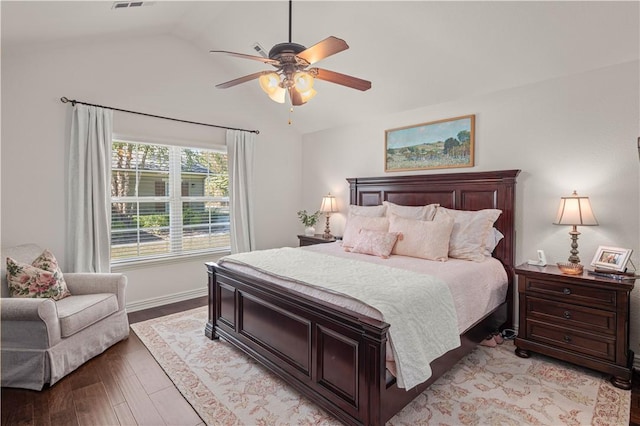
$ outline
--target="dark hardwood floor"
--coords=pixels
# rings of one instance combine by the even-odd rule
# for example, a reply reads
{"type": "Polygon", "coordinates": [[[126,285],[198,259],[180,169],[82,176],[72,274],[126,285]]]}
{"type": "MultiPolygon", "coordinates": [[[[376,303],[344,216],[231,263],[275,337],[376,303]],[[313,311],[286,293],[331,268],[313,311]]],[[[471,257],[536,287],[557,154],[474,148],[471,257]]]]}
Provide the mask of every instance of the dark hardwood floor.
{"type": "MultiPolygon", "coordinates": [[[[55,385],[40,392],[2,387],[1,402],[1,425],[154,425],[204,425],[202,420],[178,391],[136,335],[132,331],[128,339],[115,345],[100,356],[94,358],[55,385]]],[[[206,305],[207,296],[129,314],[130,324],[206,305]]],[[[640,426],[640,372],[635,371],[632,394],[630,426],[640,426]]]]}

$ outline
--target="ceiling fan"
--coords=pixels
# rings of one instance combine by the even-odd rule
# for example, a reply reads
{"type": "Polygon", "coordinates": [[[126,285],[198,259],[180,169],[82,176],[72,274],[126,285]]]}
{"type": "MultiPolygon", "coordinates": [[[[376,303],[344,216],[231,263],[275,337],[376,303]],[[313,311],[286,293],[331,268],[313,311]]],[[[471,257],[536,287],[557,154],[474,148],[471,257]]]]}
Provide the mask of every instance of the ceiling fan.
{"type": "Polygon", "coordinates": [[[317,92],[313,88],[315,78],[359,90],[365,91],[371,88],[372,82],[329,70],[309,66],[319,61],[349,48],[344,40],[331,36],[308,48],[302,45],[291,42],[291,19],[292,1],[289,0],[289,42],[276,44],[269,52],[268,58],[226,51],[213,50],[209,53],[222,53],[241,58],[254,60],[275,66],[276,71],[260,71],[216,85],[217,88],[229,88],[258,78],[262,89],[272,100],[284,104],[287,91],[292,104],[296,106],[302,105],[315,96],[317,92]]]}

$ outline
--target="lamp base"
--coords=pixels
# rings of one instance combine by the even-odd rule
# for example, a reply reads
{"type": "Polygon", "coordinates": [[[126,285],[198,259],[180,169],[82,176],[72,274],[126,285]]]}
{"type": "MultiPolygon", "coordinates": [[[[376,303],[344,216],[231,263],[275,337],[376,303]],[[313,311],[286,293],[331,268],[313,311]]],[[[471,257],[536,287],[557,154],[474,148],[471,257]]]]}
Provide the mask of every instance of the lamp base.
{"type": "Polygon", "coordinates": [[[572,248],[570,252],[571,254],[569,258],[568,259],[569,262],[574,264],[578,264],[580,263],[580,259],[578,255],[579,251],[578,250],[578,245],[577,241],[580,234],[581,233],[577,231],[577,227],[573,224],[573,230],[568,233],[571,235],[572,242],[571,247],[572,248]]]}
{"type": "Polygon", "coordinates": [[[332,239],[333,237],[333,236],[330,231],[330,227],[329,223],[330,221],[330,217],[328,213],[326,216],[326,224],[325,229],[323,235],[323,239],[332,239]]]}

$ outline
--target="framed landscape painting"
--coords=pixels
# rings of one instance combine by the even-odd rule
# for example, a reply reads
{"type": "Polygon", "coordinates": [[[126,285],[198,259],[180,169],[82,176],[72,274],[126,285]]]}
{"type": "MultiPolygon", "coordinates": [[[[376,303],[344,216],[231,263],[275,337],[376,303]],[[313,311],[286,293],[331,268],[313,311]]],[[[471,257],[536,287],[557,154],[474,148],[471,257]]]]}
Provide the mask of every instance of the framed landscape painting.
{"type": "Polygon", "coordinates": [[[474,166],[474,139],[475,115],[468,115],[411,126],[386,130],[385,135],[385,172],[449,168],[470,167],[474,166]]]}

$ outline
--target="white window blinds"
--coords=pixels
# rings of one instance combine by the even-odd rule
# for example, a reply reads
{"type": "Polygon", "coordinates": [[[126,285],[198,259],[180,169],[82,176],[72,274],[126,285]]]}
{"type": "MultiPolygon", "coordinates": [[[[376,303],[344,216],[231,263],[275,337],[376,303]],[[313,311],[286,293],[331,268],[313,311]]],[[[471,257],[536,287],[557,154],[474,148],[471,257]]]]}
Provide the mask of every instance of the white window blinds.
{"type": "Polygon", "coordinates": [[[169,257],[192,253],[229,250],[230,243],[229,226],[228,170],[226,153],[208,150],[118,141],[114,141],[112,152],[112,171],[111,194],[112,215],[111,222],[111,264],[152,258],[169,257]]]}

